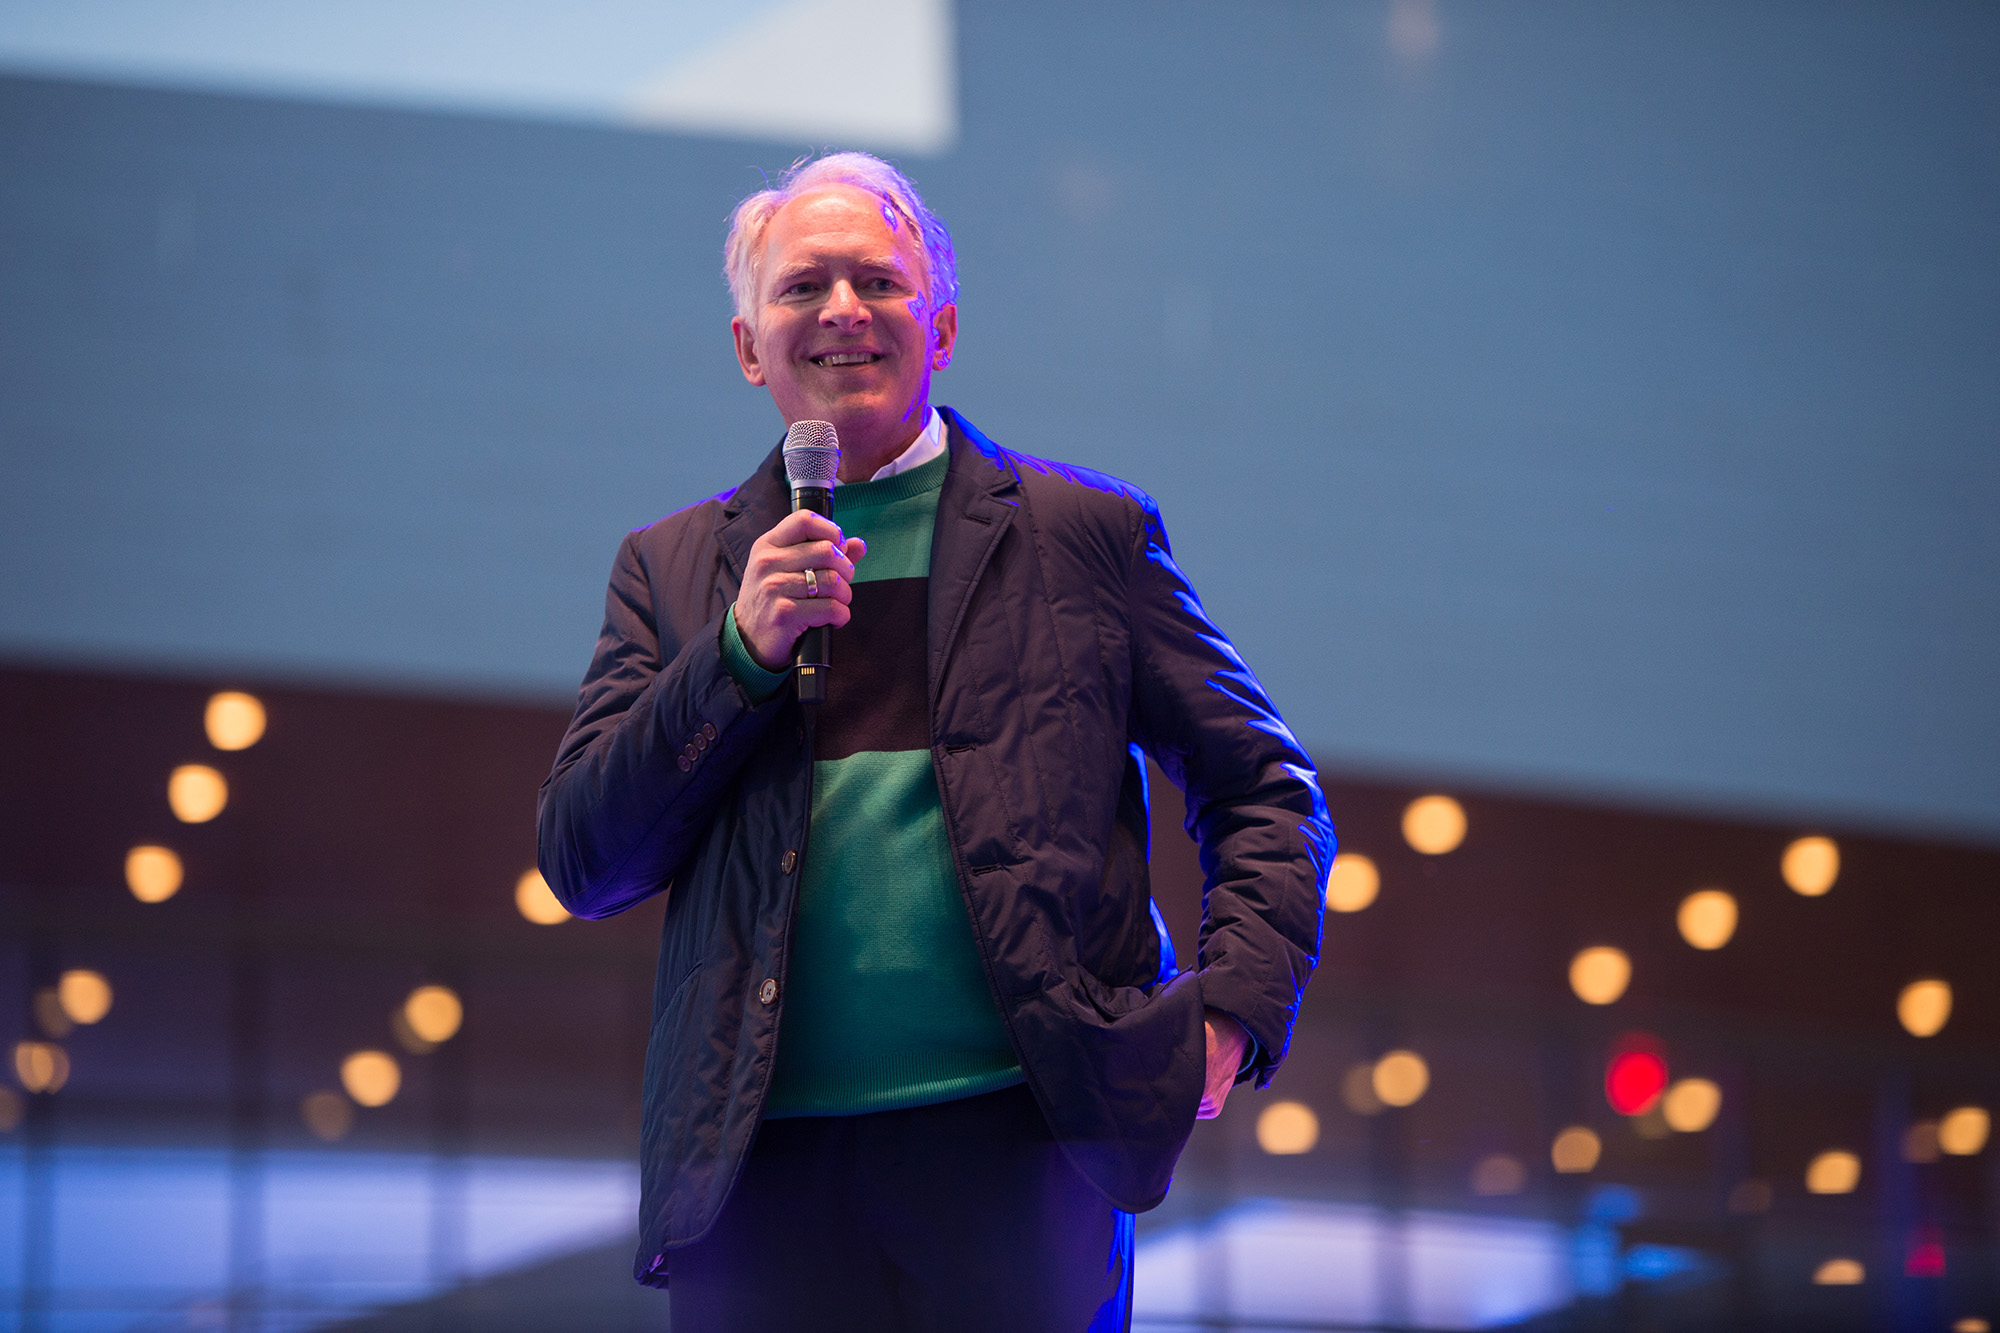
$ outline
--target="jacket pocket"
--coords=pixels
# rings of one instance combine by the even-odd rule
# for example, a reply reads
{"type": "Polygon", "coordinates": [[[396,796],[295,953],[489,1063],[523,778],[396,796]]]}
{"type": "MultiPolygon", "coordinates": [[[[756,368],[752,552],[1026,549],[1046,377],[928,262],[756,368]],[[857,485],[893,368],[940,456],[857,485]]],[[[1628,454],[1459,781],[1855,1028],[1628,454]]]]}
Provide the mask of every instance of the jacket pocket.
{"type": "Polygon", "coordinates": [[[643,1085],[643,1114],[646,1132],[650,1135],[657,1129],[656,1120],[666,1109],[671,1100],[666,1094],[669,1084],[681,1081],[687,1075],[686,1060],[674,1060],[674,1050],[685,1027],[686,1010],[709,961],[695,963],[675,986],[653,1016],[644,1062],[643,1085]]]}

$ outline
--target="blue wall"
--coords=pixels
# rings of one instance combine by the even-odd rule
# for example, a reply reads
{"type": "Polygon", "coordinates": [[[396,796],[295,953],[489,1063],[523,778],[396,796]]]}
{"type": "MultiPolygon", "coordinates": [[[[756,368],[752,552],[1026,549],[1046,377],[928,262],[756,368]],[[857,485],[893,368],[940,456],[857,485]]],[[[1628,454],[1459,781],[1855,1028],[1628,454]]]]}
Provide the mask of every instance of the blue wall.
{"type": "MultiPolygon", "coordinates": [[[[939,392],[1005,443],[1110,469],[1154,491],[1199,587],[1316,752],[1344,765],[2000,836],[2000,80],[2000,11],[1990,5],[1444,4],[1433,55],[1394,54],[1380,4],[966,4],[959,8],[964,137],[949,156],[906,162],[957,231],[965,279],[960,359],[939,392]]],[[[565,697],[585,664],[618,534],[741,477],[776,435],[778,418],[733,367],[717,251],[728,206],[802,148],[13,79],[0,92],[0,653],[565,697]]]]}

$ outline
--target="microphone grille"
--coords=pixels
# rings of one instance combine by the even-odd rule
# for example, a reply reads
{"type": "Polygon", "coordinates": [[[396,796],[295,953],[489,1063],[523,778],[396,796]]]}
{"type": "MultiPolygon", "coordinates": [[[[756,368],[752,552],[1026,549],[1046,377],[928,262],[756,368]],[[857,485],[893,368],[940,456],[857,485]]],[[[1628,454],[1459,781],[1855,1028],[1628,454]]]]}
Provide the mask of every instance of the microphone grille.
{"type": "Polygon", "coordinates": [[[837,475],[840,455],[835,428],[831,422],[803,420],[791,424],[788,428],[783,449],[783,458],[789,482],[794,486],[832,487],[837,475]]]}

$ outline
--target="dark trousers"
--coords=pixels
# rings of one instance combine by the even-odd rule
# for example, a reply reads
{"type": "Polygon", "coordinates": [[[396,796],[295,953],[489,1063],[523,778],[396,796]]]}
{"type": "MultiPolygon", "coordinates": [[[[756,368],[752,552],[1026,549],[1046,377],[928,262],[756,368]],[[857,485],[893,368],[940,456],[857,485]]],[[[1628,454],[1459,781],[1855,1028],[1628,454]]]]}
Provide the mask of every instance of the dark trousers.
{"type": "Polygon", "coordinates": [[[1069,1164],[1025,1085],[1002,1091],[927,1107],[855,1116],[771,1120],[761,1126],[742,1174],[710,1236],[668,1255],[672,1333],[791,1333],[795,1330],[902,1330],[1121,1333],[1130,1327],[1134,1219],[1109,1205],[1069,1164]]]}

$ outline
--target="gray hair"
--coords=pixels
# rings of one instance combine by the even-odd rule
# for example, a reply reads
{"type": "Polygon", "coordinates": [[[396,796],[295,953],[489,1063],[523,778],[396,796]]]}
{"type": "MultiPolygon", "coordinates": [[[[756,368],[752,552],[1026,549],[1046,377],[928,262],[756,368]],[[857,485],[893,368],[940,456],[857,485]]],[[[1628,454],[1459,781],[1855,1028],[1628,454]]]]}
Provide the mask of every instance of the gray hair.
{"type": "Polygon", "coordinates": [[[875,195],[883,202],[885,219],[894,232],[909,226],[917,241],[923,262],[929,307],[933,312],[958,300],[958,282],[955,253],[944,222],[927,207],[911,181],[890,163],[864,152],[849,151],[796,160],[780,177],[776,185],[746,197],[733,212],[724,250],[724,273],[734,301],[736,314],[754,327],[758,276],[765,234],[772,217],[781,207],[803,193],[830,185],[850,185],[875,195]]]}

